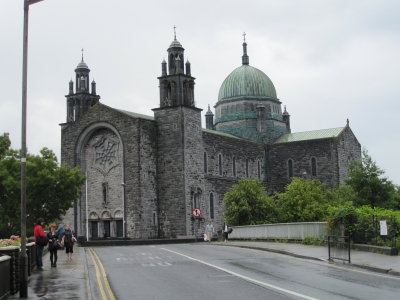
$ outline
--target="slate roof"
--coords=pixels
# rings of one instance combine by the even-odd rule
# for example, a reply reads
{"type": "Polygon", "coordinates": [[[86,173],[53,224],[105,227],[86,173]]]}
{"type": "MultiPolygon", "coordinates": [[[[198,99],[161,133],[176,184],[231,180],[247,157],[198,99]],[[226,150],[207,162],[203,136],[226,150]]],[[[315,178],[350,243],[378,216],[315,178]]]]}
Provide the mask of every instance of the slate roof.
{"type": "Polygon", "coordinates": [[[132,117],[146,119],[150,120],[154,120],[154,117],[141,114],[127,111],[119,109],[116,109],[116,110],[126,114],[132,117]]]}
{"type": "Polygon", "coordinates": [[[292,142],[320,139],[336,137],[342,132],[345,127],[339,127],[337,128],[327,129],[311,131],[295,133],[285,134],[278,138],[273,144],[287,143],[292,142]]]}
{"type": "Polygon", "coordinates": [[[208,133],[222,136],[232,138],[238,139],[242,141],[253,143],[259,144],[263,144],[261,143],[245,139],[242,138],[231,134],[219,131],[211,130],[204,128],[202,128],[202,130],[204,133],[208,133]]]}

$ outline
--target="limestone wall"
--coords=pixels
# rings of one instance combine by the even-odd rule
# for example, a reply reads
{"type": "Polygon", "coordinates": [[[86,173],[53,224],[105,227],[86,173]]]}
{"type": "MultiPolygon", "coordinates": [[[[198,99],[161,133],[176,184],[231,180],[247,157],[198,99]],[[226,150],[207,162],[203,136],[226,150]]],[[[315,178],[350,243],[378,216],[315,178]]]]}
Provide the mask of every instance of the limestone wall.
{"type": "Polygon", "coordinates": [[[346,179],[348,174],[348,163],[352,161],[356,161],[361,162],[361,146],[354,134],[350,128],[351,127],[346,127],[342,134],[341,134],[339,138],[338,149],[338,156],[339,176],[339,180],[340,184],[345,184],[344,179],[346,179]]]}
{"type": "Polygon", "coordinates": [[[310,179],[317,179],[331,187],[339,184],[339,179],[338,156],[337,149],[338,141],[333,138],[324,139],[311,140],[270,145],[268,147],[268,155],[269,157],[267,167],[270,178],[269,179],[272,183],[277,182],[290,182],[288,171],[288,161],[290,158],[293,162],[293,177],[300,177],[310,179]],[[311,176],[311,159],[313,156],[316,160],[317,172],[317,176],[311,176]],[[302,174],[306,172],[306,177],[302,174]]]}

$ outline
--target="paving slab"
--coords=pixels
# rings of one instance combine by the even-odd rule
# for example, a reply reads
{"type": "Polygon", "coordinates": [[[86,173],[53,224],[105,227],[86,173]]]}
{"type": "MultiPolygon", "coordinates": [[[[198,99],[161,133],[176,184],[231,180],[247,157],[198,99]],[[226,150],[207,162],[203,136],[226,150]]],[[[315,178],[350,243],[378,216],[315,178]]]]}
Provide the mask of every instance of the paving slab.
{"type": "MultiPolygon", "coordinates": [[[[86,266],[84,248],[80,247],[74,246],[73,260],[67,260],[67,256],[64,250],[58,250],[58,256],[57,267],[51,267],[50,258],[50,253],[45,254],[43,257],[43,265],[47,270],[43,271],[35,269],[28,278],[28,298],[26,299],[57,300],[65,299],[78,300],[87,299],[87,293],[86,266]]],[[[14,299],[19,298],[19,293],[11,296],[10,299],[14,299]]]]}
{"type": "MultiPolygon", "coordinates": [[[[291,255],[294,256],[328,261],[328,247],[308,245],[293,243],[265,242],[261,241],[230,241],[227,243],[216,243],[213,245],[230,246],[243,247],[257,249],[291,255]]],[[[391,256],[375,253],[350,250],[351,265],[379,272],[392,274],[400,276],[400,256],[391,256]]],[[[333,248],[331,251],[335,251],[337,252],[331,252],[335,257],[342,258],[346,258],[347,251],[337,251],[333,248]]],[[[342,263],[343,261],[335,258],[333,261],[342,263]]]]}

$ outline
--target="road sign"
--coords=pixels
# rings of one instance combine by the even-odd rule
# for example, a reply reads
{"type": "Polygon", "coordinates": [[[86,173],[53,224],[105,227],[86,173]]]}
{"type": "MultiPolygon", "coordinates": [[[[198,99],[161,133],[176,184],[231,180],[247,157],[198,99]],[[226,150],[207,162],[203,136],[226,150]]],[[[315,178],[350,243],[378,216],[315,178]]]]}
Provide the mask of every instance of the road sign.
{"type": "Polygon", "coordinates": [[[196,208],[192,209],[192,215],[195,217],[200,217],[202,213],[201,209],[199,208],[196,208]]]}

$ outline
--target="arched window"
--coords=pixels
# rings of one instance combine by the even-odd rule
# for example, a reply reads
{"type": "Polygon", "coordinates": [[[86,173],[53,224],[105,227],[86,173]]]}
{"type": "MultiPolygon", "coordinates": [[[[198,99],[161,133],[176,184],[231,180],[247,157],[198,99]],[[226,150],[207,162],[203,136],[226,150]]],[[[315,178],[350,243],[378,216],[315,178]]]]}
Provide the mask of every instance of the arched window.
{"type": "Polygon", "coordinates": [[[108,201],[108,183],[104,182],[102,185],[103,206],[106,207],[107,207],[108,201]]]}
{"type": "Polygon", "coordinates": [[[207,154],[208,153],[204,152],[204,157],[203,161],[204,165],[204,172],[206,175],[208,171],[207,164],[207,154]]]}
{"type": "Polygon", "coordinates": [[[246,159],[246,163],[245,168],[246,166],[245,172],[246,178],[249,178],[249,170],[248,165],[249,165],[248,163],[248,159],[246,159]]]}
{"type": "Polygon", "coordinates": [[[293,177],[293,162],[290,158],[287,163],[288,165],[288,177],[291,178],[293,177]]]}
{"type": "Polygon", "coordinates": [[[257,171],[258,179],[261,180],[261,169],[260,162],[258,159],[258,170],[257,171]]]}
{"type": "Polygon", "coordinates": [[[223,155],[219,154],[218,159],[218,166],[219,174],[221,177],[223,173],[222,172],[222,156],[223,155]]]}
{"type": "Polygon", "coordinates": [[[313,176],[317,176],[317,172],[316,159],[317,158],[313,157],[311,159],[311,175],[313,176]]]}
{"type": "Polygon", "coordinates": [[[193,208],[197,208],[198,207],[197,204],[198,206],[197,199],[197,193],[193,193],[193,208]]]}
{"type": "Polygon", "coordinates": [[[232,168],[233,176],[236,177],[236,160],[234,156],[233,155],[232,162],[232,168]]]}
{"type": "Polygon", "coordinates": [[[210,193],[210,218],[213,219],[214,219],[214,198],[213,193],[210,193]]]}

